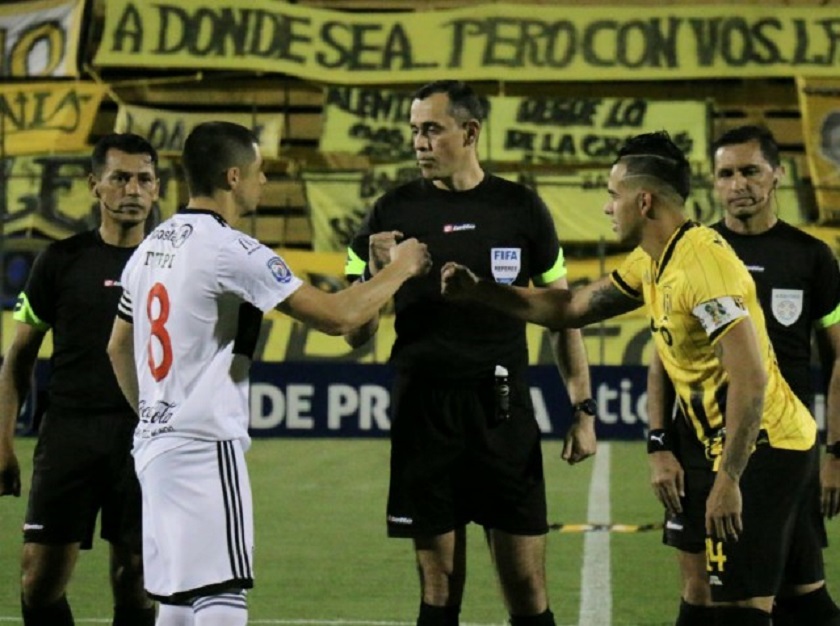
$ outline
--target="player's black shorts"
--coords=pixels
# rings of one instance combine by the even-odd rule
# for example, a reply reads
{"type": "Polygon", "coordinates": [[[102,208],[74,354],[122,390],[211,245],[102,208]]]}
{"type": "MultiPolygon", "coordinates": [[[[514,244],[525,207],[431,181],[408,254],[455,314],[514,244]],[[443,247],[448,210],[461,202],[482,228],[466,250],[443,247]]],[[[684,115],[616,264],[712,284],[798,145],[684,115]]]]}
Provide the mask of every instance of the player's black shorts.
{"type": "Polygon", "coordinates": [[[707,563],[713,600],[717,602],[731,602],[753,597],[775,596],[787,576],[791,576],[789,556],[795,554],[800,566],[812,570],[795,572],[798,579],[789,582],[802,584],[822,579],[821,543],[808,523],[808,508],[814,504],[807,488],[816,458],[812,451],[796,451],[776,449],[766,445],[759,445],[752,454],[740,481],[743,505],[742,517],[744,529],[737,541],[724,542],[710,539],[707,545],[707,563]]]}
{"type": "MultiPolygon", "coordinates": [[[[808,469],[805,484],[794,488],[803,497],[797,503],[789,542],[792,548],[787,552],[781,584],[785,586],[809,584],[824,579],[824,565],[822,549],[827,543],[825,524],[820,509],[819,455],[817,447],[807,453],[788,451],[765,452],[769,446],[759,446],[755,452],[762,452],[755,458],[760,461],[767,455],[777,460],[764,462],[766,469],[763,479],[771,476],[776,480],[776,472],[791,473],[785,480],[797,481],[802,465],[808,469]],[[805,453],[811,456],[810,462],[801,458],[805,453]]],[[[673,516],[666,513],[663,540],[665,544],[690,553],[699,553],[707,550],[705,527],[705,504],[714,481],[714,474],[711,470],[711,462],[707,460],[702,446],[678,420],[675,433],[676,451],[685,471],[685,497],[681,500],[684,512],[673,516]]],[[[756,506],[761,523],[770,525],[774,522],[762,512],[764,507],[776,511],[771,503],[760,503],[756,506]]],[[[742,492],[750,485],[742,480],[742,492]]],[[[708,556],[714,557],[716,544],[708,556]]],[[[745,505],[744,518],[746,524],[747,511],[745,505]]],[[[764,486],[759,485],[760,491],[765,491],[764,486]]]]}
{"type": "Polygon", "coordinates": [[[130,451],[136,419],[132,414],[107,414],[87,416],[66,415],[48,411],[41,423],[34,456],[33,477],[24,527],[24,542],[54,545],[80,542],[82,549],[91,549],[97,515],[101,509],[101,538],[115,544],[123,544],[140,551],[141,541],[141,496],[130,451]]]}
{"type": "Polygon", "coordinates": [[[529,388],[524,376],[511,376],[510,419],[496,424],[495,399],[492,376],[485,380],[441,381],[397,373],[392,394],[391,473],[387,512],[388,535],[394,537],[417,537],[443,534],[472,521],[489,528],[521,535],[541,535],[548,531],[545,490],[539,428],[534,417],[529,388]]]}
{"type": "Polygon", "coordinates": [[[711,462],[706,456],[705,449],[683,417],[678,415],[671,427],[671,440],[674,446],[674,454],[679,460],[684,470],[685,496],[681,498],[682,512],[676,515],[670,515],[666,511],[662,543],[688,553],[701,553],[705,551],[706,540],[705,523],[705,513],[706,501],[714,481],[711,462]]]}

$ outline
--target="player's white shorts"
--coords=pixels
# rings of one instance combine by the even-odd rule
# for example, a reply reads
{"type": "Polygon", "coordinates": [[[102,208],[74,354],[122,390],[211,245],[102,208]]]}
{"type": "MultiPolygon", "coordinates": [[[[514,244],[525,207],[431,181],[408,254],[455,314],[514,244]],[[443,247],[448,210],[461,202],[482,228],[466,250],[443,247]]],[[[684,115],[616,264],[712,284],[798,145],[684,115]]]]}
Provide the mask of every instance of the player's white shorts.
{"type": "Polygon", "coordinates": [[[253,584],[253,516],[250,483],[240,441],[208,441],[190,440],[181,446],[163,453],[152,459],[138,474],[143,495],[143,554],[145,587],[150,596],[158,600],[180,603],[198,595],[208,595],[226,590],[251,588],[253,584]]]}

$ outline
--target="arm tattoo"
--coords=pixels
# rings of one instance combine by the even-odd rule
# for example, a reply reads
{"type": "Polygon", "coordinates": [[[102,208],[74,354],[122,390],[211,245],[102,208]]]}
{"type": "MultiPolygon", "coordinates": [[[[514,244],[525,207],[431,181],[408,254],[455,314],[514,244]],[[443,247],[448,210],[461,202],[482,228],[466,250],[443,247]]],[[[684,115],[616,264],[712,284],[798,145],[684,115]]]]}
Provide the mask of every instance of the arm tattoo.
{"type": "Polygon", "coordinates": [[[591,294],[588,301],[585,314],[583,316],[586,324],[598,321],[621,314],[639,307],[641,303],[627,296],[612,284],[608,284],[598,289],[591,294]]]}
{"type": "Polygon", "coordinates": [[[727,439],[725,446],[727,451],[720,468],[735,481],[739,480],[746,466],[759,433],[763,406],[763,397],[754,397],[746,414],[742,418],[741,426],[733,437],[727,439]]]}

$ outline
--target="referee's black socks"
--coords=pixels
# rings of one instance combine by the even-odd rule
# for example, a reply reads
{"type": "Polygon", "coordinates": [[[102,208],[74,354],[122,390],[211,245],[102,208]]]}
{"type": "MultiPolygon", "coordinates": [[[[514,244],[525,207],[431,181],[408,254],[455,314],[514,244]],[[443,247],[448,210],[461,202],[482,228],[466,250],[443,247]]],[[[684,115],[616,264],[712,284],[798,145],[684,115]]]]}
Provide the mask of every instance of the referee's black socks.
{"type": "Polygon", "coordinates": [[[23,622],[24,626],[74,626],[74,622],[71,610],[65,594],[61,598],[54,603],[47,606],[31,607],[26,605],[21,596],[21,605],[23,622]]]}
{"type": "Polygon", "coordinates": [[[429,605],[421,601],[417,622],[417,626],[458,626],[459,620],[460,606],[441,607],[429,605]]]}
{"type": "Polygon", "coordinates": [[[824,584],[823,586],[807,594],[777,598],[773,609],[773,626],[798,626],[803,623],[815,626],[840,626],[840,610],[830,596],[824,584]]]}
{"type": "Polygon", "coordinates": [[[753,608],[726,606],[719,606],[715,608],[715,620],[713,623],[717,626],[773,626],[771,614],[759,609],[753,608]]]}
{"type": "Polygon", "coordinates": [[[685,600],[681,600],[678,617],[675,626],[708,626],[713,624],[714,608],[711,606],[689,604],[685,600]]]}
{"type": "Polygon", "coordinates": [[[541,614],[530,616],[510,616],[510,626],[555,626],[554,614],[548,609],[541,614]]]}

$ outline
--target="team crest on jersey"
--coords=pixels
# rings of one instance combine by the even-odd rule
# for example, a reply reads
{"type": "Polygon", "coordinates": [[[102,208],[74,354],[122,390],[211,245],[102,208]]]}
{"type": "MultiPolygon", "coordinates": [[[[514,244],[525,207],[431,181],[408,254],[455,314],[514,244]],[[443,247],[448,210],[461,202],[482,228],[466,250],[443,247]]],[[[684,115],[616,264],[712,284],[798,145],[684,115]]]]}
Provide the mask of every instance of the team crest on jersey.
{"type": "Polygon", "coordinates": [[[291,280],[292,274],[289,268],[280,257],[275,256],[268,261],[267,265],[277,281],[281,283],[287,283],[291,280]]]}
{"type": "Polygon", "coordinates": [[[784,326],[788,327],[795,323],[799,318],[802,312],[804,294],[802,290],[792,289],[772,289],[771,300],[771,310],[775,319],[784,326]]]}
{"type": "Polygon", "coordinates": [[[491,248],[491,269],[493,277],[497,283],[506,284],[512,284],[520,272],[522,255],[521,248],[491,248]]]}

